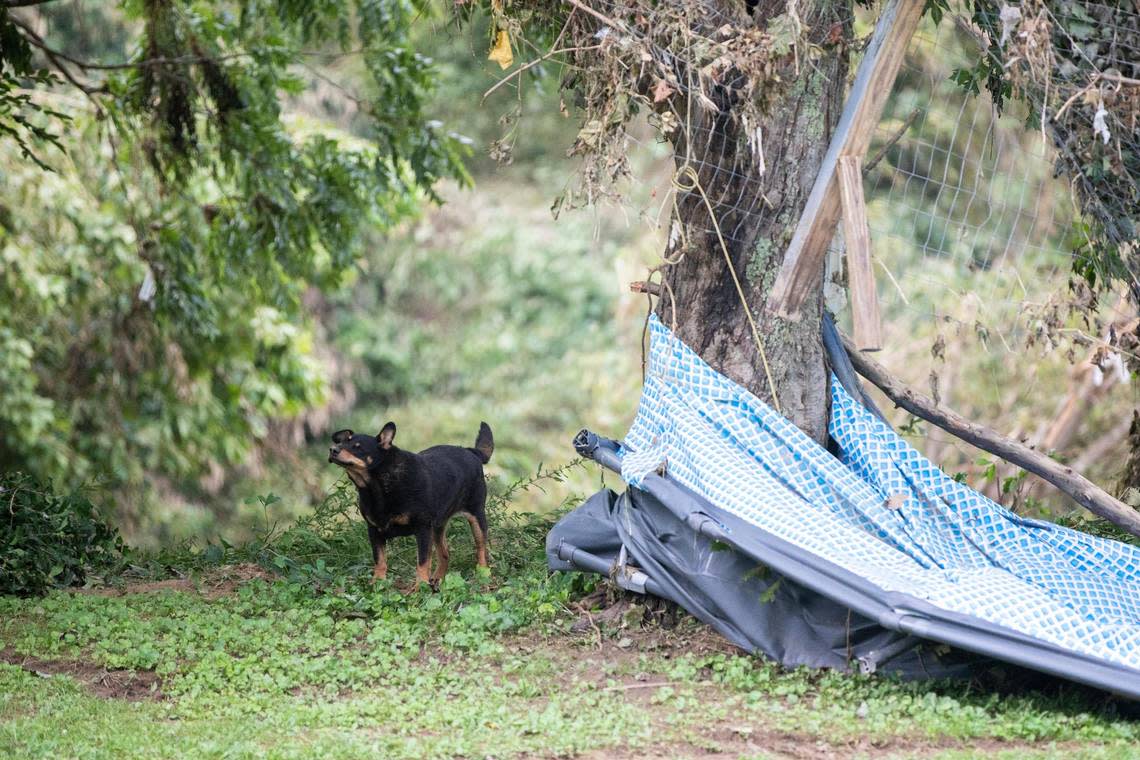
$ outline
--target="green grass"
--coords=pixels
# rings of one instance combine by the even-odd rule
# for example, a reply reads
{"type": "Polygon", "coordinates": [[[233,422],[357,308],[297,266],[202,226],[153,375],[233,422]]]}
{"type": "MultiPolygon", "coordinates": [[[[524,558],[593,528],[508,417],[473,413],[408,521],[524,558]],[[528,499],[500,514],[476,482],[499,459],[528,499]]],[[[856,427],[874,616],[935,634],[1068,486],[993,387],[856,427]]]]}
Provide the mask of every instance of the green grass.
{"type": "Polygon", "coordinates": [[[410,546],[395,545],[390,583],[370,586],[363,527],[350,514],[351,501],[338,491],[314,517],[240,547],[219,545],[134,558],[133,578],[105,578],[111,588],[81,593],[57,591],[40,598],[0,597],[0,676],[0,757],[387,757],[609,757],[622,751],[636,757],[689,757],[717,751],[730,758],[802,755],[971,757],[981,753],[1021,757],[1134,757],[1140,724],[1104,695],[1061,685],[1048,694],[996,692],[968,684],[901,683],[885,678],[788,669],[737,652],[687,615],[667,628],[637,614],[585,616],[578,602],[600,599],[596,577],[546,572],[542,547],[548,519],[510,511],[506,501],[545,482],[540,478],[491,499],[494,575],[477,574],[465,525],[452,527],[453,567],[440,593],[402,593],[395,587],[413,577],[410,546]],[[139,702],[105,694],[132,671],[145,673],[156,691],[131,694],[139,702]],[[280,575],[231,563],[256,561],[280,575]]]}

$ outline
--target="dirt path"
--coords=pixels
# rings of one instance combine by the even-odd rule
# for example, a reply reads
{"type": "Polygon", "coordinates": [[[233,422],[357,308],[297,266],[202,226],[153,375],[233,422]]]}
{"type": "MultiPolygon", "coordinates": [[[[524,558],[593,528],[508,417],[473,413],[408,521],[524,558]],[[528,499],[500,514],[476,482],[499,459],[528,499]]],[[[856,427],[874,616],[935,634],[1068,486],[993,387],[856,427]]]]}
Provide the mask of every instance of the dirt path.
{"type": "Polygon", "coordinates": [[[6,649],[0,651],[0,661],[19,667],[28,672],[46,678],[62,675],[75,679],[87,687],[95,696],[129,701],[160,700],[164,698],[161,687],[161,680],[154,671],[142,670],[109,669],[89,662],[65,660],[51,660],[21,655],[6,649]]]}
{"type": "Polygon", "coordinates": [[[255,564],[242,563],[220,567],[197,578],[188,577],[172,578],[155,581],[135,581],[117,585],[86,589],[70,589],[71,593],[110,597],[167,591],[175,591],[200,594],[211,599],[234,593],[242,585],[256,579],[271,581],[278,577],[255,564]]]}

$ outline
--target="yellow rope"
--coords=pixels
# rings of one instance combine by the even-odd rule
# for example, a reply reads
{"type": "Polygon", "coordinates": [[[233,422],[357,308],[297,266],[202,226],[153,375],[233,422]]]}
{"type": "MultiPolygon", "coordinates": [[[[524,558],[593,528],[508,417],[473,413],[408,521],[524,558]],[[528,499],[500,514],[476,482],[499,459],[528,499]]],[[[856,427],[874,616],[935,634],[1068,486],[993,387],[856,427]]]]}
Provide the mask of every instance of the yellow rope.
{"type": "Polygon", "coordinates": [[[724,239],[713,207],[700,183],[697,173],[691,165],[685,164],[674,176],[672,182],[675,188],[685,192],[698,191],[709,213],[722,251],[742,305],[748,320],[757,349],[762,362],[774,406],[778,413],[783,414],[765,351],[755,320],[736,272],[726,243],[724,239]]]}
{"type": "MultiPolygon", "coordinates": [[[[661,288],[668,293],[670,300],[671,316],[672,320],[671,329],[675,334],[677,330],[677,315],[675,295],[661,268],[674,264],[663,257],[664,264],[648,270],[646,280],[647,310],[641,338],[641,357],[642,381],[645,382],[647,364],[646,347],[646,338],[650,317],[653,312],[653,295],[650,287],[655,274],[661,274],[661,288]]],[[[662,299],[659,289],[658,298],[662,299]]]]}

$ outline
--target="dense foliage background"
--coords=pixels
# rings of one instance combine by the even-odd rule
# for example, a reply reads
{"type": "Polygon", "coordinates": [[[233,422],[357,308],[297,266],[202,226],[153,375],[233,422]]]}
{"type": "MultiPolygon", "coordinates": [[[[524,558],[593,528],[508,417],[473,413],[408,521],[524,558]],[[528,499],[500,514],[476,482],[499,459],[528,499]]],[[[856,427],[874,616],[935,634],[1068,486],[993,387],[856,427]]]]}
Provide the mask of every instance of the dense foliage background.
{"type": "Polygon", "coordinates": [[[203,490],[272,439],[271,423],[327,404],[332,388],[313,303],[345,286],[364,244],[411,215],[445,176],[465,181],[463,141],[422,110],[432,88],[430,62],[412,48],[411,18],[426,8],[401,1],[359,4],[267,2],[229,4],[125,3],[120,6],[63,3],[4,13],[4,69],[14,77],[70,78],[72,86],[40,88],[8,116],[17,126],[0,145],[3,197],[0,292],[0,469],[18,468],[71,485],[97,479],[115,493],[123,518],[139,520],[158,495],[203,490]],[[301,105],[330,80],[318,70],[329,61],[350,68],[359,97],[337,84],[339,125],[301,105]],[[35,68],[52,63],[54,75],[35,68]]]}
{"type": "Polygon", "coordinates": [[[556,374],[604,372],[604,360],[581,356],[584,345],[609,351],[615,290],[609,271],[627,233],[600,219],[578,218],[555,233],[546,207],[566,172],[548,146],[569,143],[576,128],[558,112],[553,82],[524,105],[478,109],[475,93],[495,83],[494,64],[483,65],[488,22],[476,14],[458,31],[441,7],[398,1],[358,3],[54,3],[3,13],[5,92],[22,99],[2,116],[7,137],[0,148],[0,471],[22,470],[67,489],[91,483],[131,536],[149,543],[228,527],[240,533],[254,493],[281,492],[280,512],[295,515],[322,497],[333,478],[319,446],[332,426],[378,427],[390,415],[401,423],[401,443],[410,447],[473,437],[479,419],[491,419],[497,434],[496,472],[509,479],[533,471],[546,458],[567,459],[566,440],[592,404],[589,381],[567,388],[556,374]],[[484,147],[503,136],[522,168],[501,183],[484,147]],[[464,158],[487,189],[477,199],[459,190],[471,181],[464,158]],[[442,196],[462,204],[424,217],[442,196]]]}
{"type": "MultiPolygon", "coordinates": [[[[623,147],[637,181],[616,184],[602,205],[553,218],[550,207],[575,183],[576,161],[565,156],[582,128],[573,94],[561,92],[556,59],[518,73],[519,63],[540,56],[549,33],[519,14],[491,15],[468,3],[457,25],[451,6],[416,1],[183,3],[161,0],[102,3],[60,1],[0,12],[0,405],[0,471],[24,471],[67,492],[85,483],[133,542],[156,544],[191,536],[244,536],[264,518],[256,496],[274,492],[274,517],[288,519],[319,504],[338,475],[322,456],[327,431],[345,426],[368,430],[394,418],[405,447],[471,440],[481,418],[492,422],[498,447],[489,474],[505,483],[570,458],[569,439],[582,424],[617,436],[637,403],[644,298],[625,291],[663,251],[672,163],[644,120],[631,120],[623,147]],[[493,35],[507,27],[517,58],[510,82],[484,97],[505,73],[487,57],[493,35]]],[[[869,210],[883,269],[880,287],[890,341],[881,359],[917,387],[933,387],[950,406],[1003,431],[1029,436],[1075,388],[1070,366],[1088,349],[1050,334],[1047,352],[1006,339],[1038,317],[1021,307],[1068,295],[1069,262],[1056,256],[1079,214],[1049,162],[1019,163],[1017,148],[1040,138],[1015,103],[988,133],[993,101],[984,86],[963,106],[963,63],[977,44],[969,29],[927,18],[921,33],[939,44],[912,48],[871,152],[885,151],[868,177],[869,210]],[[1055,222],[1011,255],[1001,247],[1022,234],[1018,217],[994,218],[993,207],[1030,197],[1050,206],[1055,222]],[[992,227],[992,240],[961,236],[946,220],[992,227]],[[984,161],[996,145],[1007,151],[995,174],[984,161]],[[973,151],[983,163],[954,164],[953,157],[973,151]],[[1009,291],[1017,298],[997,302],[984,295],[1009,291]]],[[[975,452],[897,413],[895,421],[945,467],[1028,512],[1069,507],[975,452]]],[[[1098,394],[1057,456],[1079,462],[1106,486],[1115,483],[1127,443],[1118,432],[1134,394],[1120,388],[1098,394]]],[[[548,508],[596,483],[596,474],[579,471],[549,494],[527,493],[522,508],[548,508]]],[[[1058,319],[1053,333],[1095,334],[1088,326],[1058,319]]],[[[867,35],[874,10],[860,12],[856,34],[867,35]]]]}

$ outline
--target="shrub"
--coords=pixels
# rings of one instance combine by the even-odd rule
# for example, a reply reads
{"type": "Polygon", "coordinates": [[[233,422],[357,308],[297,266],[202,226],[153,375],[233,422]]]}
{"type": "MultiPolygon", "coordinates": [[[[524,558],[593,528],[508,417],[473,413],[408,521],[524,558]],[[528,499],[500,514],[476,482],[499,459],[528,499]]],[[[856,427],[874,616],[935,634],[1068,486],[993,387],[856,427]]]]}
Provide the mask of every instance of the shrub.
{"type": "Polygon", "coordinates": [[[39,595],[54,587],[62,587],[83,583],[88,572],[111,570],[122,561],[123,543],[117,529],[105,522],[95,506],[81,490],[60,494],[24,472],[0,474],[0,594],[39,595]]]}

